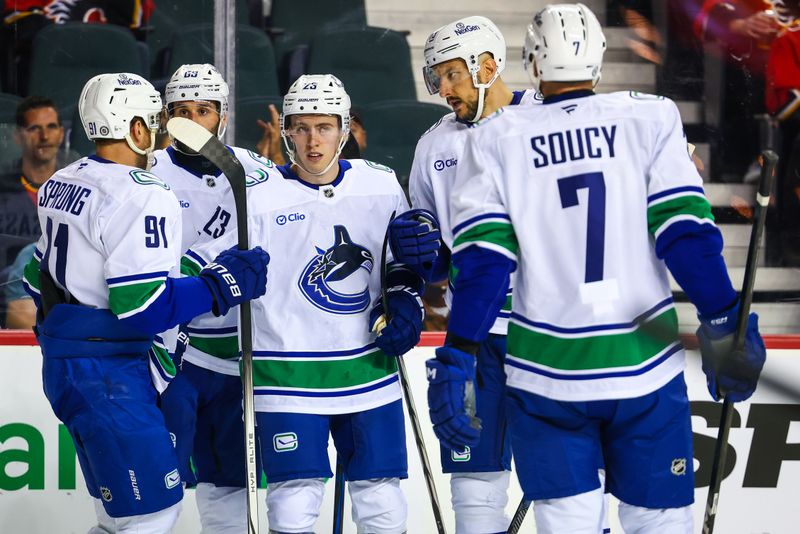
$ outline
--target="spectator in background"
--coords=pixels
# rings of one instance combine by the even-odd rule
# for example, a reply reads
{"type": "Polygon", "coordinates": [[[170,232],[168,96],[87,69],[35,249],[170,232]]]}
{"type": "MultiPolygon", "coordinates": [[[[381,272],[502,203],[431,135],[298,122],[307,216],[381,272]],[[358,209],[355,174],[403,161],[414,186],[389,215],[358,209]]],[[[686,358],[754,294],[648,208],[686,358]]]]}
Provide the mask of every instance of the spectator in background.
{"type": "MultiPolygon", "coordinates": [[[[16,112],[16,127],[14,138],[21,148],[21,158],[10,167],[0,171],[0,269],[5,269],[14,262],[21,249],[27,244],[37,240],[40,234],[40,228],[36,207],[38,189],[60,166],[58,161],[59,149],[65,134],[57,109],[51,100],[37,96],[31,96],[22,101],[18,106],[16,112]]],[[[7,277],[1,276],[0,280],[5,281],[7,277]]]]}
{"type": "Polygon", "coordinates": [[[32,299],[23,288],[22,279],[24,267],[31,259],[35,250],[36,242],[27,245],[21,250],[16,259],[9,269],[6,283],[3,287],[6,306],[5,327],[9,329],[24,329],[29,330],[35,325],[36,307],[32,299]]]}
{"type": "MultiPolygon", "coordinates": [[[[263,130],[262,137],[256,146],[257,153],[279,165],[285,165],[287,162],[282,148],[281,139],[279,115],[277,108],[271,103],[269,109],[270,118],[269,122],[257,118],[257,123],[263,130]]],[[[359,114],[356,109],[351,109],[350,135],[347,142],[340,155],[340,159],[359,159],[367,145],[367,133],[359,114]]]]}
{"type": "Polygon", "coordinates": [[[782,30],[772,44],[767,63],[766,74],[765,102],[767,110],[779,123],[781,134],[780,162],[778,172],[778,184],[776,188],[776,201],[778,221],[777,227],[780,237],[781,263],[786,266],[800,266],[800,114],[798,110],[800,106],[800,0],[775,0],[773,3],[777,18],[782,30]]]}
{"type": "Polygon", "coordinates": [[[760,146],[757,125],[753,116],[764,113],[764,72],[771,43],[778,33],[779,26],[769,3],[765,0],[706,0],[694,21],[694,32],[705,43],[715,43],[724,57],[724,88],[707,88],[707,92],[718,94],[722,99],[720,128],[712,145],[716,157],[712,160],[712,170],[725,181],[740,181],[754,161],[760,146]]]}
{"type": "Polygon", "coordinates": [[[144,34],[139,31],[148,20],[155,7],[155,0],[5,0],[2,13],[3,20],[0,35],[0,53],[3,64],[2,75],[5,91],[23,95],[27,94],[29,72],[33,40],[37,32],[45,26],[70,22],[98,23],[119,25],[130,28],[139,39],[143,39],[144,34]]]}

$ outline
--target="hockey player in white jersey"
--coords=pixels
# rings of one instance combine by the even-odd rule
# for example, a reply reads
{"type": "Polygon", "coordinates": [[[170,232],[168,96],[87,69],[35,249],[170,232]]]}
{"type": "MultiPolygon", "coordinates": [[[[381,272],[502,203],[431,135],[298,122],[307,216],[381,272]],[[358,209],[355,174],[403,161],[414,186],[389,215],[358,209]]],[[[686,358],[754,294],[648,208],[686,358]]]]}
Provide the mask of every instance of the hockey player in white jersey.
{"type": "Polygon", "coordinates": [[[161,110],[161,97],[148,81],[131,73],[97,75],[86,83],[79,100],[79,111],[86,135],[96,143],[97,154],[78,161],[56,173],[38,192],[39,220],[44,231],[25,273],[25,282],[38,305],[37,336],[42,349],[44,390],[56,415],[64,422],[74,441],[86,485],[95,502],[101,522],[91,533],[170,533],[179,512],[182,490],[174,448],[156,401],[156,391],[148,367],[154,335],[210,310],[220,315],[242,301],[264,294],[268,257],[262,249],[224,251],[196,277],[174,278],[180,257],[181,215],[175,196],[160,178],[144,170],[152,150],[161,110]]]}
{"type": "MultiPolygon", "coordinates": [[[[246,528],[246,469],[242,405],[242,385],[236,361],[209,364],[190,351],[177,358],[180,362],[178,374],[161,396],[160,404],[168,430],[175,436],[175,443],[182,480],[197,487],[195,493],[203,531],[207,534],[242,533],[246,528]]],[[[232,230],[235,212],[228,180],[210,161],[174,140],[172,146],[156,152],[153,172],[168,184],[177,197],[181,207],[183,230],[180,250],[184,253],[201,238],[218,238],[232,230]]],[[[178,68],[166,86],[165,103],[169,117],[182,117],[195,121],[220,138],[224,135],[228,114],[228,85],[215,67],[209,64],[187,64],[178,68]]],[[[229,147],[247,172],[258,170],[279,176],[272,163],[248,150],[236,147],[229,147]]],[[[191,262],[183,262],[182,271],[189,276],[198,273],[191,262]]],[[[192,339],[203,347],[196,334],[192,339]]],[[[180,354],[183,348],[179,343],[176,352],[180,354]]]]}
{"type": "MultiPolygon", "coordinates": [[[[281,176],[248,175],[249,241],[272,251],[270,291],[253,304],[254,386],[257,430],[261,456],[268,483],[267,507],[271,533],[311,533],[319,514],[326,479],[332,477],[327,450],[331,434],[347,479],[358,532],[398,534],[406,530],[406,501],[398,482],[407,476],[403,410],[395,358],[416,345],[422,328],[421,277],[391,260],[387,280],[391,320],[378,336],[370,330],[384,311],[379,301],[381,248],[392,214],[405,212],[409,207],[392,169],[366,161],[337,159],[348,136],[350,100],[341,82],[332,75],[304,75],[294,82],[284,99],[281,127],[291,162],[279,168],[281,176]]],[[[236,317],[228,317],[225,325],[205,315],[190,324],[190,332],[204,334],[213,324],[219,335],[206,341],[204,353],[191,343],[187,352],[214,362],[214,351],[228,343],[236,347],[236,326],[224,337],[224,328],[235,324],[236,317]]],[[[236,238],[228,235],[192,249],[187,256],[199,266],[236,238]]]]}
{"type": "MultiPolygon", "coordinates": [[[[449,204],[457,167],[462,157],[467,132],[481,119],[491,115],[503,106],[539,104],[541,99],[534,90],[511,92],[500,76],[507,64],[505,39],[493,22],[482,16],[470,16],[450,23],[434,31],[426,41],[424,77],[429,92],[444,97],[453,110],[428,130],[418,142],[410,176],[409,190],[413,207],[429,210],[436,214],[441,224],[443,251],[438,262],[425,274],[434,281],[447,279],[452,236],[449,214],[449,204]]],[[[451,474],[451,492],[457,534],[484,534],[506,531],[509,521],[504,512],[511,469],[510,439],[506,431],[503,360],[506,348],[505,339],[511,292],[507,303],[482,345],[478,355],[479,390],[477,412],[483,427],[480,444],[464,450],[443,439],[440,453],[443,471],[451,474]]],[[[403,231],[414,231],[417,222],[414,211],[393,221],[393,249],[401,261],[411,265],[421,264],[428,250],[421,244],[419,257],[399,257],[397,253],[397,241],[403,238],[403,231]]]]}
{"type": "Polygon", "coordinates": [[[594,95],[593,88],[600,78],[605,39],[596,17],[582,4],[549,5],[534,17],[525,44],[525,64],[544,97],[542,106],[506,108],[471,131],[458,170],[451,207],[453,229],[454,297],[446,344],[428,363],[429,396],[438,413],[437,433],[468,446],[482,437],[465,412],[465,385],[475,379],[473,355],[502,306],[510,272],[517,270],[506,357],[507,407],[516,470],[526,498],[534,500],[537,533],[600,533],[603,497],[596,471],[598,452],[605,458],[607,489],[620,500],[620,519],[625,532],[641,534],[692,533],[693,484],[691,421],[683,373],[684,359],[667,273],[668,268],[698,310],[701,326],[698,332],[710,391],[715,400],[723,390],[734,400],[743,400],[753,393],[765,356],[754,313],[749,318],[744,358],[733,365],[712,344],[732,339],[739,304],[721,255],[722,240],[687,148],[677,107],[668,99],[631,92],[594,95]]]}

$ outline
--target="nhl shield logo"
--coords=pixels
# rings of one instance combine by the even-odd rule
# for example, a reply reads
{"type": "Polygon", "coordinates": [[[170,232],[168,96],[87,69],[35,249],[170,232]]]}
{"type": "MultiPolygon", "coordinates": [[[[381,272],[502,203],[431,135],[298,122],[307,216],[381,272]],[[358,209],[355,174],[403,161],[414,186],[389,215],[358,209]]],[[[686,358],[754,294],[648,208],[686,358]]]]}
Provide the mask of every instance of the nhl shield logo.
{"type": "Polygon", "coordinates": [[[681,476],[686,474],[686,458],[677,458],[673,460],[671,466],[671,473],[677,476],[681,476]]]}
{"type": "Polygon", "coordinates": [[[113,498],[111,492],[107,487],[102,486],[98,489],[100,489],[101,496],[103,500],[103,501],[108,502],[112,501],[113,498]]]}
{"type": "Polygon", "coordinates": [[[206,179],[206,184],[208,187],[212,187],[212,188],[216,186],[216,182],[214,177],[210,176],[207,176],[206,179]]]}
{"type": "Polygon", "coordinates": [[[334,192],[333,188],[324,188],[323,191],[324,196],[327,198],[331,198],[334,196],[334,192]]]}

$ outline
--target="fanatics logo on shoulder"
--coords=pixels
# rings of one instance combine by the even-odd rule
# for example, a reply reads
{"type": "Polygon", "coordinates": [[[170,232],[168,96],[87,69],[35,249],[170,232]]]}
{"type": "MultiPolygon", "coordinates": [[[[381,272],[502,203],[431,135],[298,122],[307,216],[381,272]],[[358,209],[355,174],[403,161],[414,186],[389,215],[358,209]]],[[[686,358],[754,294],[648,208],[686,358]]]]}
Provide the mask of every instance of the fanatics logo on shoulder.
{"type": "Polygon", "coordinates": [[[286,452],[296,450],[299,444],[299,440],[295,432],[289,432],[287,433],[281,433],[273,435],[273,447],[275,452],[286,452]]]}
{"type": "Polygon", "coordinates": [[[461,451],[451,450],[451,460],[454,462],[469,462],[471,459],[471,447],[467,446],[461,451]]]}
{"type": "Polygon", "coordinates": [[[165,485],[167,489],[171,489],[179,485],[181,481],[180,476],[177,469],[174,470],[166,474],[164,478],[165,485]]]}
{"type": "Polygon", "coordinates": [[[101,496],[103,501],[108,502],[112,502],[113,498],[111,491],[106,487],[102,486],[98,489],[100,489],[101,496]]]}
{"type": "Polygon", "coordinates": [[[677,458],[673,460],[671,466],[671,473],[676,476],[682,476],[686,474],[686,465],[687,463],[686,458],[677,458]]]}

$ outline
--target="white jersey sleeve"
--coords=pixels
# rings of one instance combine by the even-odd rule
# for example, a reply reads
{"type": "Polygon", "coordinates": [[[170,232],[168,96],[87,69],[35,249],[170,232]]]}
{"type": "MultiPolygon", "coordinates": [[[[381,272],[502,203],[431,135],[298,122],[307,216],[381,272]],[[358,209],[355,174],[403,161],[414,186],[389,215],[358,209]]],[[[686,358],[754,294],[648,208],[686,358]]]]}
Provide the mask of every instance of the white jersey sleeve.
{"type": "Polygon", "coordinates": [[[105,277],[108,284],[110,309],[120,318],[128,317],[143,310],[158,297],[165,288],[164,283],[172,267],[178,263],[180,255],[181,220],[175,197],[171,194],[167,195],[156,190],[157,186],[151,186],[132,196],[116,210],[106,216],[101,229],[102,240],[107,254],[104,269],[105,277]]]}

